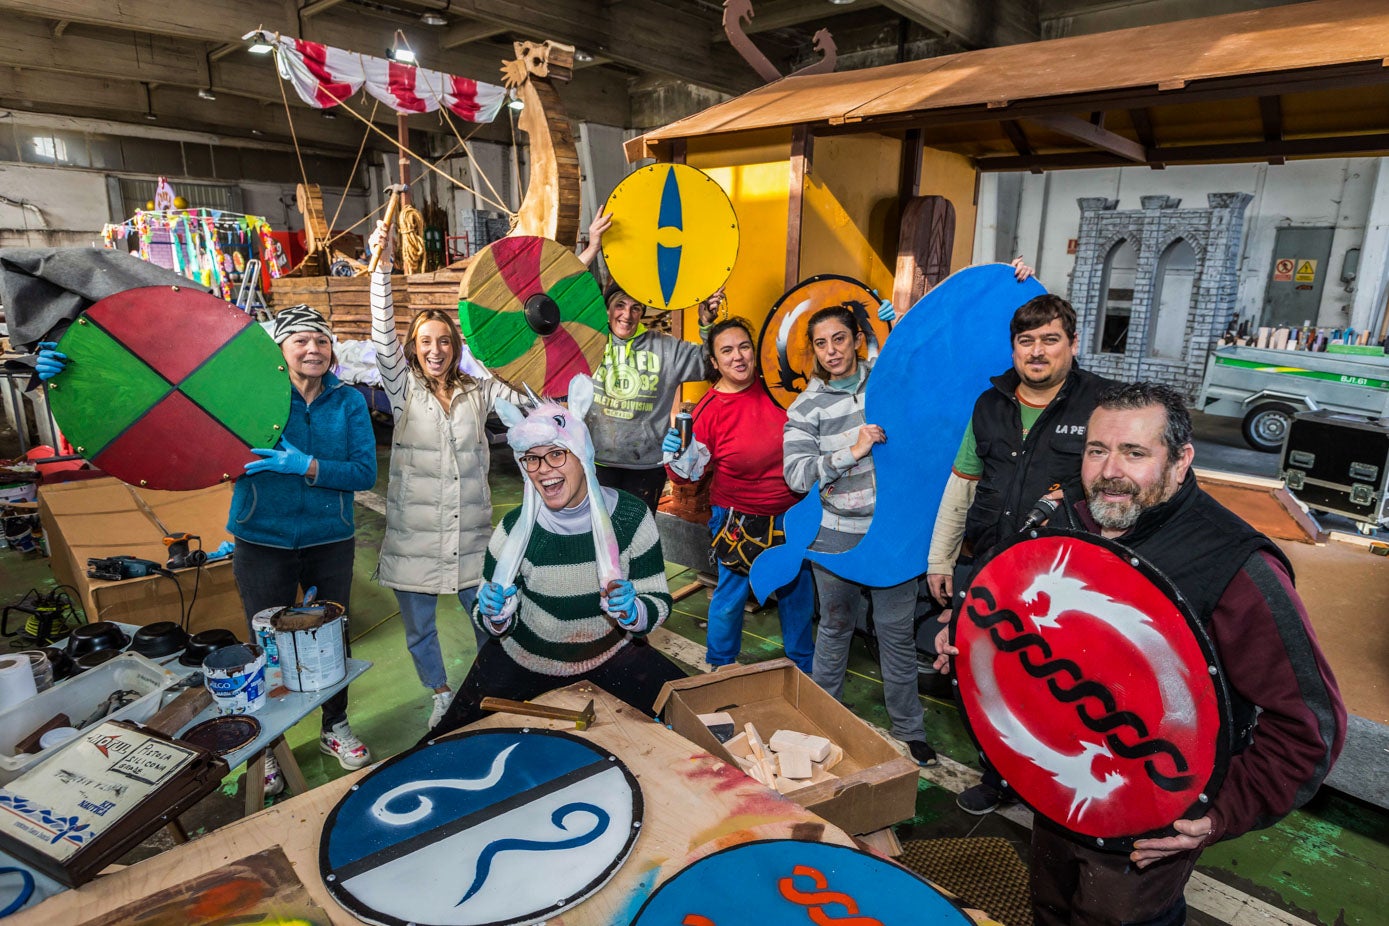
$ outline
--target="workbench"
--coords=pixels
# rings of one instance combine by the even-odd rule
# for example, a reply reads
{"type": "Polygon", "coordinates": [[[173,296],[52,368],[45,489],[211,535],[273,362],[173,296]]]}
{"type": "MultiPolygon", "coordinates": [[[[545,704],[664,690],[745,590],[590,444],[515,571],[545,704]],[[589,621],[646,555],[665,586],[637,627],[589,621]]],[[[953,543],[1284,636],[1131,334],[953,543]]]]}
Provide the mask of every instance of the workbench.
{"type": "MultiPolygon", "coordinates": [[[[584,903],[550,920],[551,926],[626,926],[644,899],[658,885],[703,855],[754,839],[793,838],[852,846],[851,837],[788,799],[779,796],[633,708],[589,684],[576,684],[539,697],[540,703],[580,710],[593,698],[597,720],[585,731],[577,733],[619,756],[640,783],[646,808],[642,831],[629,858],[612,880],[584,903]]],[[[85,925],[128,903],[266,849],[280,845],[312,898],[338,926],[360,922],[330,898],[319,875],[318,849],[324,818],[367,769],[324,785],[140,863],[102,875],[79,889],[67,891],[7,919],[6,926],[85,925]]],[[[525,727],[573,731],[574,723],[497,714],[468,728],[525,727]]]]}

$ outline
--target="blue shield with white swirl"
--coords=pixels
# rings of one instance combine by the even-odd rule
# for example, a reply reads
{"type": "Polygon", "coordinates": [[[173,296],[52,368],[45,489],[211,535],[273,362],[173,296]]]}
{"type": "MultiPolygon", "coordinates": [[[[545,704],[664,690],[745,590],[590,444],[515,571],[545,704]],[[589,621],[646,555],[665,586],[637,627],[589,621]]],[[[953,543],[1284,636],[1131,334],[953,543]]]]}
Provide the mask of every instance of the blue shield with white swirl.
{"type": "Polygon", "coordinates": [[[632,849],[641,823],[642,798],[634,777],[614,756],[577,737],[554,731],[489,730],[470,733],[406,752],[367,774],[329,814],[320,846],[320,866],[329,892],[345,907],[367,922],[427,926],[537,923],[581,901],[608,881],[632,849]]]}

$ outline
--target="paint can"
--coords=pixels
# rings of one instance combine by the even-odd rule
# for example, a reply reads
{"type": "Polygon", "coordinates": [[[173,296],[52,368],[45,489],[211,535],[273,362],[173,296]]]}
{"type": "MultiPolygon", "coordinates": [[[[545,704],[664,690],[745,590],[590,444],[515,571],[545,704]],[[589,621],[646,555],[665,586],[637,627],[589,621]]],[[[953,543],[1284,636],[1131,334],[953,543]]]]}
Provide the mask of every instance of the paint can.
{"type": "Polygon", "coordinates": [[[272,620],[283,608],[279,607],[272,607],[258,612],[251,618],[252,642],[264,648],[266,656],[266,663],[268,668],[275,668],[279,666],[279,652],[272,620]]]}
{"type": "Polygon", "coordinates": [[[216,707],[221,714],[242,714],[253,713],[265,705],[267,698],[265,675],[266,657],[264,649],[256,644],[236,644],[215,650],[202,662],[206,686],[213,696],[216,707]]]}
{"type": "Polygon", "coordinates": [[[292,691],[316,691],[331,687],[346,676],[346,619],[340,607],[326,602],[332,606],[323,613],[322,622],[315,626],[298,629],[283,629],[290,612],[282,611],[275,618],[276,629],[275,633],[283,682],[292,691]]]}

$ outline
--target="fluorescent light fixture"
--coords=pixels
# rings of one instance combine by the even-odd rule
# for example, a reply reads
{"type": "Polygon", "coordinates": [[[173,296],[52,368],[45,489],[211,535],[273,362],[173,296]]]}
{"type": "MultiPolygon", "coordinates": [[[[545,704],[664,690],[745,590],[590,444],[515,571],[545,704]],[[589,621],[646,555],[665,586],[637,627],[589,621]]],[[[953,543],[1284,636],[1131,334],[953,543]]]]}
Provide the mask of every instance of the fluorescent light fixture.
{"type": "Polygon", "coordinates": [[[583,63],[594,61],[594,55],[584,50],[576,50],[574,56],[576,61],[583,63]]]}
{"type": "Polygon", "coordinates": [[[519,112],[523,110],[525,106],[524,101],[518,98],[516,98],[509,101],[507,105],[511,110],[519,112]]]}
{"type": "Polygon", "coordinates": [[[197,96],[201,99],[207,101],[216,101],[216,94],[209,88],[200,88],[197,92],[197,96]]]}
{"type": "Polygon", "coordinates": [[[424,13],[420,18],[420,22],[425,25],[436,27],[447,25],[447,20],[438,12],[430,10],[424,13]]]}
{"type": "Polygon", "coordinates": [[[255,54],[267,54],[273,51],[273,46],[262,41],[256,41],[247,48],[248,52],[255,54]]]}
{"type": "Polygon", "coordinates": [[[398,63],[413,65],[417,63],[417,56],[411,49],[398,47],[391,49],[388,53],[388,57],[398,63]]]}
{"type": "Polygon", "coordinates": [[[337,118],[336,113],[329,109],[324,109],[320,114],[323,119],[333,120],[337,118]]]}
{"type": "Polygon", "coordinates": [[[257,128],[250,129],[250,133],[255,136],[263,136],[264,132],[257,128]]]}
{"type": "Polygon", "coordinates": [[[857,1],[855,0],[828,0],[828,2],[834,5],[848,5],[857,1]]]}

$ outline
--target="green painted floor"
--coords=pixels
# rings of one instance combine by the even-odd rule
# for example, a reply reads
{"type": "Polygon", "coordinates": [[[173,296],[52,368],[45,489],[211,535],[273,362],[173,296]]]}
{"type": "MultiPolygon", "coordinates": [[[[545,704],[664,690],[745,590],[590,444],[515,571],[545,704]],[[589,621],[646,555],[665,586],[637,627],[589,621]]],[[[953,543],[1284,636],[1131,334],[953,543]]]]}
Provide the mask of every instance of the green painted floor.
{"type": "MultiPolygon", "coordinates": [[[[1212,848],[1204,854],[1200,870],[1212,878],[1318,925],[1364,926],[1389,922],[1384,899],[1389,881],[1389,813],[1325,790],[1312,804],[1269,829],[1212,848]]],[[[402,627],[392,594],[371,581],[384,524],[383,516],[358,504],[357,558],[352,602],[354,655],[374,662],[374,668],[352,686],[349,714],[353,729],[381,759],[412,746],[424,732],[430,706],[429,693],[419,685],[405,647],[402,627]]],[[[956,809],[953,794],[922,780],[915,819],[898,829],[903,838],[997,834],[1010,840],[1026,859],[1028,831],[1000,816],[973,817],[956,809]]],[[[954,706],[949,700],[922,695],[928,734],[939,752],[971,767],[979,764],[954,706]]],[[[844,697],[859,716],[886,728],[877,667],[861,645],[855,646],[844,697]]],[[[439,626],[451,682],[461,681],[474,655],[473,635],[455,599],[440,601],[439,626]]],[[[53,583],[46,560],[0,550],[0,604],[9,603],[33,586],[53,583]]],[[[311,786],[346,774],[335,761],[317,751],[318,718],[310,718],[290,731],[289,740],[311,786]]],[[[741,663],[781,655],[774,608],[748,617],[741,663]]],[[[520,478],[507,455],[494,455],[493,491],[496,519],[520,501],[520,478]]],[[[700,591],[678,603],[667,627],[695,642],[704,642],[700,622],[707,608],[707,592],[700,591]]],[[[241,772],[224,781],[222,800],[212,802],[192,831],[203,831],[233,819],[240,804],[241,772]]],[[[671,585],[677,588],[692,580],[693,574],[671,566],[671,585]]],[[[1190,922],[1202,924],[1218,921],[1194,912],[1190,922]]],[[[385,493],[385,461],[383,455],[378,493],[385,493]]],[[[161,846],[151,841],[139,854],[150,855],[161,846]]]]}

